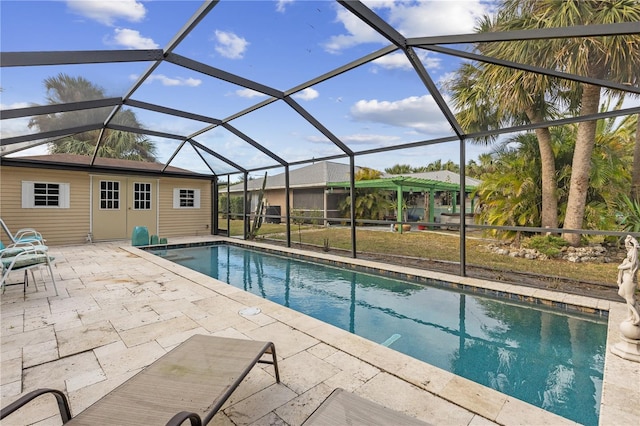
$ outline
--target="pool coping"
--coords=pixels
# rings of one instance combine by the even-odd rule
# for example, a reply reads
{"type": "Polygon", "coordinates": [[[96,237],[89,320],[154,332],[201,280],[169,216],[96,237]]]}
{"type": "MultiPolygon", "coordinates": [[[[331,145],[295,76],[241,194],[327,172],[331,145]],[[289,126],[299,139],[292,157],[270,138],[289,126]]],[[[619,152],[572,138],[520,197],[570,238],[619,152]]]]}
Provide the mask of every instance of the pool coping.
{"type": "MultiPolygon", "coordinates": [[[[419,269],[333,255],[329,253],[314,253],[294,248],[278,247],[254,241],[246,241],[222,237],[214,237],[194,242],[195,246],[215,243],[225,243],[277,253],[284,253],[298,258],[323,261],[336,266],[347,266],[380,273],[382,264],[392,274],[449,282],[457,288],[469,291],[576,312],[608,316],[608,328],[599,421],[600,425],[619,424],[636,424],[640,416],[640,405],[629,401],[640,401],[640,364],[625,360],[611,353],[611,347],[621,341],[617,326],[627,313],[624,303],[552,291],[447,274],[419,269]]],[[[340,349],[403,380],[492,421],[502,424],[522,424],[523,413],[534,413],[530,418],[545,424],[575,423],[569,420],[411,357],[272,302],[264,300],[266,306],[273,304],[277,306],[278,320],[293,328],[340,349]],[[436,378],[425,381],[416,377],[436,378]],[[395,361],[390,363],[391,355],[395,361]]],[[[138,247],[121,247],[175,273],[188,275],[199,274],[198,282],[211,282],[227,284],[164,259],[138,247]]]]}

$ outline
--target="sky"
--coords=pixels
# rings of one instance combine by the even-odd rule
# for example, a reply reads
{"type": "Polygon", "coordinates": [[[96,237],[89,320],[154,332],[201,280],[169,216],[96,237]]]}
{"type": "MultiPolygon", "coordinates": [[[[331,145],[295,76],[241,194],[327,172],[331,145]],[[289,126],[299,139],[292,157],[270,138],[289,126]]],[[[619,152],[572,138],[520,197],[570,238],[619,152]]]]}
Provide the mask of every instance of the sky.
{"type": "MultiPolygon", "coordinates": [[[[390,44],[336,2],[299,0],[259,1],[222,0],[176,48],[174,53],[284,92],[390,44]]],[[[403,54],[396,52],[296,93],[292,98],[355,152],[454,135],[436,103],[403,54]]],[[[163,49],[203,3],[199,1],[132,0],[92,1],[22,1],[0,0],[0,37],[2,52],[27,51],[137,49],[163,49]]],[[[164,61],[133,95],[132,99],[222,119],[269,98],[265,95],[164,61]]],[[[108,96],[124,96],[149,65],[148,61],[126,63],[2,68],[0,77],[2,109],[49,103],[43,81],[61,73],[90,80],[108,96]]],[[[229,123],[289,163],[343,153],[342,151],[286,104],[280,101],[233,120],[229,123]]],[[[472,33],[480,17],[492,13],[491,2],[474,0],[406,1],[367,1],[363,2],[406,37],[472,33]]],[[[382,170],[397,163],[421,167],[438,160],[460,162],[459,142],[356,157],[356,164],[382,170]]],[[[275,161],[229,131],[217,127],[193,139],[247,169],[271,166],[275,161]]],[[[130,108],[145,128],[185,136],[205,128],[207,123],[151,112],[138,108],[130,108]]],[[[438,87],[448,80],[462,63],[455,58],[419,50],[419,58],[438,87]]],[[[196,171],[208,170],[192,147],[184,146],[171,164],[196,171]]],[[[2,138],[30,133],[27,119],[2,120],[2,138]]],[[[157,145],[159,161],[166,162],[180,145],[178,140],[150,137],[157,145]]],[[[233,168],[209,155],[206,160],[216,173],[229,173],[233,168]]],[[[466,143],[466,158],[473,158],[489,148],[466,143]]],[[[45,153],[43,145],[22,154],[45,153]]]]}

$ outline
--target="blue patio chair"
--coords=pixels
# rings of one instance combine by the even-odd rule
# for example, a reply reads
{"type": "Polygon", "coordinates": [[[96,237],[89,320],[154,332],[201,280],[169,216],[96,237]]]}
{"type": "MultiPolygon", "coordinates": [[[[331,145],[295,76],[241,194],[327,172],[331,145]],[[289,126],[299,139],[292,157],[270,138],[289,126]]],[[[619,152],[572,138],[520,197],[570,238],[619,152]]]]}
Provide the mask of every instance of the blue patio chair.
{"type": "Polygon", "coordinates": [[[33,270],[38,268],[46,288],[46,284],[40,268],[44,266],[48,267],[55,291],[56,297],[58,293],[52,268],[53,257],[48,254],[48,248],[40,243],[24,242],[19,242],[10,245],[0,251],[0,263],[2,270],[2,276],[0,279],[0,287],[3,293],[6,289],[6,285],[7,279],[10,273],[16,271],[24,271],[24,279],[23,283],[25,292],[28,285],[28,273],[30,270],[36,291],[38,291],[37,284],[33,270]]]}

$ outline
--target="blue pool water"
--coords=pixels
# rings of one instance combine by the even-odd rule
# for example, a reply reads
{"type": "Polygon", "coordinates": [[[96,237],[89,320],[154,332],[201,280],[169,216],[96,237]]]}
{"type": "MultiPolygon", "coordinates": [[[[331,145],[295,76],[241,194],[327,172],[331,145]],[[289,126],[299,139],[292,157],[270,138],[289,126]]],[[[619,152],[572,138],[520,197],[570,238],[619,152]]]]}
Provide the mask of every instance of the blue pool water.
{"type": "Polygon", "coordinates": [[[234,246],[215,245],[157,251],[153,252],[180,264],[356,334],[436,366],[585,425],[597,425],[603,373],[606,336],[606,319],[601,317],[541,308],[532,304],[520,304],[504,299],[498,299],[455,291],[437,285],[431,286],[254,251],[234,246]]]}

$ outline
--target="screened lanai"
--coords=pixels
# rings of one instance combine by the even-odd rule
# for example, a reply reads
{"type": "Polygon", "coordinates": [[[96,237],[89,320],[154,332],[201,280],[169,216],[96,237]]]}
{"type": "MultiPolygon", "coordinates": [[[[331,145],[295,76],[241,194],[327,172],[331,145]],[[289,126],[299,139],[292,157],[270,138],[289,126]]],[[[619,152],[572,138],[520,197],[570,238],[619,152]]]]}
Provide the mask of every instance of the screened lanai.
{"type": "MultiPolygon", "coordinates": [[[[153,144],[156,155],[143,160],[159,164],[151,170],[129,170],[155,177],[167,175],[210,179],[214,185],[211,217],[218,217],[217,186],[270,173],[288,173],[295,168],[322,161],[340,161],[350,166],[349,189],[355,195],[355,166],[383,169],[399,163],[422,165],[442,157],[463,166],[488,146],[480,141],[576,123],[640,114],[638,68],[616,73],[588,73],[588,69],[570,66],[579,60],[580,51],[560,52],[562,39],[588,44],[624,38],[632,54],[639,48],[640,24],[637,20],[603,23],[581,22],[577,25],[507,31],[477,32],[480,20],[495,13],[497,3],[476,1],[456,2],[455,8],[446,8],[445,2],[269,1],[199,1],[115,2],[96,7],[101,2],[2,2],[1,94],[2,98],[0,146],[3,166],[43,166],[36,156],[50,154],[71,141],[82,142],[86,161],[45,166],[64,169],[106,172],[100,157],[108,155],[111,138],[133,139],[140,145],[153,144]],[[572,112],[568,108],[549,119],[504,122],[483,127],[465,126],[458,118],[459,109],[448,89],[452,74],[468,63],[491,64],[520,73],[520,81],[542,75],[564,84],[591,85],[626,100],[618,109],[572,112]],[[553,67],[541,66],[532,55],[520,55],[519,62],[484,53],[483,46],[509,46],[524,50],[537,49],[562,59],[553,67]]],[[[357,256],[356,219],[353,209],[347,223],[351,228],[351,253],[357,256]]],[[[460,263],[464,274],[465,220],[460,220],[460,263]]],[[[284,210],[287,244],[291,244],[289,196],[284,210]]],[[[581,233],[585,230],[564,228],[563,233],[581,233]]],[[[489,107],[480,113],[495,114],[489,107]]],[[[462,181],[466,168],[460,167],[462,181]]]]}

